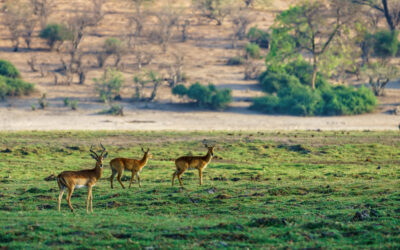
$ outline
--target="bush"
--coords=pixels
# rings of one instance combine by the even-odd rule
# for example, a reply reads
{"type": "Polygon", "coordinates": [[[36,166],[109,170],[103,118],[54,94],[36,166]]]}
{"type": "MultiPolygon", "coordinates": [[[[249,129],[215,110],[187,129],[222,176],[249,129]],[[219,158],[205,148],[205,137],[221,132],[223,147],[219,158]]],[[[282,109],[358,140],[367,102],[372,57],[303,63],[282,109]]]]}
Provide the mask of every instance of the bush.
{"type": "Polygon", "coordinates": [[[117,54],[121,52],[125,47],[122,41],[121,40],[117,38],[111,37],[112,38],[107,38],[104,43],[103,47],[106,53],[111,55],[112,54],[117,54]]]}
{"type": "Polygon", "coordinates": [[[27,95],[33,92],[34,88],[34,84],[28,83],[18,78],[11,78],[3,76],[0,76],[0,95],[1,99],[5,99],[6,96],[16,96],[27,95]]]}
{"type": "Polygon", "coordinates": [[[52,50],[57,42],[63,43],[65,40],[71,40],[73,36],[72,32],[64,25],[62,24],[49,24],[40,32],[39,37],[47,40],[47,43],[49,46],[52,50]]]}
{"type": "Polygon", "coordinates": [[[277,72],[271,71],[273,72],[270,72],[264,76],[260,83],[263,90],[264,91],[268,93],[276,93],[281,88],[285,88],[293,85],[300,84],[300,81],[295,77],[284,72],[277,72]]]}
{"type": "MultiPolygon", "coordinates": [[[[311,86],[312,74],[312,65],[302,59],[298,59],[283,66],[277,66],[275,65],[271,66],[264,72],[260,75],[259,80],[262,88],[265,92],[272,93],[277,92],[281,87],[285,87],[294,82],[299,82],[304,85],[311,86]]],[[[322,74],[317,73],[316,83],[316,87],[320,88],[329,84],[322,74]]]]}
{"type": "Polygon", "coordinates": [[[269,48],[269,44],[270,36],[268,32],[262,30],[257,28],[258,27],[251,27],[247,35],[248,39],[249,37],[250,42],[257,44],[260,48],[264,48],[267,49],[269,48]]]}
{"type": "Polygon", "coordinates": [[[117,116],[121,116],[125,115],[123,113],[123,107],[117,104],[110,106],[110,108],[106,110],[104,110],[98,113],[101,114],[108,114],[117,116]]]}
{"type": "Polygon", "coordinates": [[[188,88],[180,84],[176,86],[171,90],[174,95],[178,95],[182,97],[186,95],[189,98],[195,100],[199,107],[204,107],[219,110],[225,109],[230,102],[232,101],[231,90],[227,89],[219,90],[216,89],[215,85],[211,84],[207,86],[202,85],[198,82],[193,84],[188,88]]]}
{"type": "Polygon", "coordinates": [[[72,110],[77,110],[78,106],[78,101],[76,100],[74,100],[70,102],[70,106],[72,110]]]}
{"type": "Polygon", "coordinates": [[[364,87],[357,89],[352,87],[340,86],[326,86],[320,89],[313,90],[308,86],[303,85],[294,85],[290,87],[282,88],[279,90],[277,96],[271,94],[263,97],[255,98],[251,107],[251,109],[260,111],[264,113],[277,113],[308,116],[313,115],[349,115],[366,113],[374,110],[377,104],[377,100],[372,91],[364,87]]]}
{"type": "Polygon", "coordinates": [[[227,64],[227,65],[234,66],[240,65],[244,64],[245,60],[244,58],[239,56],[234,56],[236,57],[232,57],[228,59],[227,64]]]}
{"type": "Polygon", "coordinates": [[[383,30],[376,32],[373,36],[373,47],[374,53],[377,57],[384,58],[395,56],[397,52],[399,44],[398,37],[398,32],[387,30],[383,30]]]}
{"type": "Polygon", "coordinates": [[[260,48],[257,44],[253,43],[248,43],[245,48],[247,57],[253,58],[256,59],[260,59],[261,57],[260,48]]]}
{"type": "Polygon", "coordinates": [[[20,73],[11,62],[4,60],[0,60],[0,75],[12,78],[20,78],[20,73]]]}
{"type": "Polygon", "coordinates": [[[184,97],[182,96],[187,95],[188,90],[184,85],[180,84],[176,86],[172,89],[172,93],[175,95],[179,95],[180,97],[184,97]]]}
{"type": "Polygon", "coordinates": [[[124,81],[123,76],[119,71],[112,70],[109,70],[105,71],[102,77],[98,79],[96,77],[94,80],[96,84],[100,99],[104,102],[106,102],[110,103],[118,96],[120,96],[120,90],[124,81]]]}

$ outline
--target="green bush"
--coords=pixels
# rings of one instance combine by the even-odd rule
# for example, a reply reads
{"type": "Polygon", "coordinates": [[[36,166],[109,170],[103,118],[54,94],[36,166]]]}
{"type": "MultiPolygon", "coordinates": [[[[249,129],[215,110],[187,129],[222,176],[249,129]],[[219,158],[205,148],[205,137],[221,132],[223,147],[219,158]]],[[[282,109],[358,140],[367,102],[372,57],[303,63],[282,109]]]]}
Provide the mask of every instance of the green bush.
{"type": "Polygon", "coordinates": [[[22,80],[23,79],[16,78],[16,79],[3,76],[0,76],[0,98],[5,100],[6,96],[16,96],[27,95],[33,92],[34,88],[34,84],[28,83],[22,80]]]}
{"type": "Polygon", "coordinates": [[[253,27],[249,29],[247,36],[249,38],[250,42],[257,44],[260,48],[263,48],[268,49],[269,45],[270,36],[268,32],[262,30],[257,28],[258,27],[253,27]]]}
{"type": "Polygon", "coordinates": [[[262,89],[270,95],[262,97],[255,98],[250,108],[265,113],[276,113],[307,116],[318,115],[343,115],[360,114],[373,111],[377,104],[377,100],[372,91],[364,87],[357,89],[352,87],[340,86],[333,86],[329,84],[322,74],[317,74],[316,84],[317,88],[312,90],[310,84],[312,76],[312,66],[301,58],[285,65],[273,65],[260,75],[259,79],[262,89]]]}
{"type": "Polygon", "coordinates": [[[57,42],[61,43],[65,41],[66,40],[71,40],[73,36],[72,32],[64,25],[62,24],[49,24],[40,32],[39,37],[47,40],[47,43],[49,46],[52,50],[57,42]]]}
{"type": "Polygon", "coordinates": [[[377,104],[377,100],[372,91],[364,87],[357,89],[352,87],[340,86],[326,86],[319,89],[313,90],[308,86],[303,85],[294,85],[290,87],[282,88],[278,91],[277,95],[268,95],[263,97],[255,98],[251,107],[251,109],[271,114],[276,113],[307,116],[318,115],[349,115],[366,113],[374,110],[377,104]]]}
{"type": "Polygon", "coordinates": [[[117,104],[113,105],[111,105],[109,109],[105,110],[99,112],[99,114],[106,114],[118,116],[122,116],[124,115],[123,111],[123,107],[117,104]]]}
{"type": "Polygon", "coordinates": [[[103,46],[106,53],[109,54],[117,54],[121,52],[125,47],[123,43],[120,39],[112,37],[106,39],[103,46]]]}
{"type": "Polygon", "coordinates": [[[172,93],[175,95],[179,95],[180,97],[184,97],[182,96],[187,95],[188,90],[184,85],[180,84],[178,85],[177,85],[172,89],[172,93]]]}
{"type": "Polygon", "coordinates": [[[235,66],[244,64],[245,60],[243,57],[239,56],[234,56],[236,57],[232,57],[228,59],[227,64],[227,65],[231,66],[235,66]]]}
{"type": "Polygon", "coordinates": [[[248,43],[246,46],[245,51],[246,49],[246,55],[251,58],[258,59],[262,58],[261,57],[260,47],[257,44],[253,43],[248,43]]]}
{"type": "Polygon", "coordinates": [[[18,78],[20,77],[20,73],[11,62],[4,60],[0,60],[0,75],[12,78],[18,78]]]}
{"type": "Polygon", "coordinates": [[[122,86],[124,81],[123,76],[119,71],[112,70],[109,70],[105,71],[102,77],[97,79],[96,77],[94,80],[97,86],[97,90],[99,94],[100,99],[104,102],[106,102],[110,103],[118,96],[120,96],[120,90],[122,86]]]}
{"type": "Polygon", "coordinates": [[[398,31],[382,30],[377,32],[373,35],[373,49],[375,56],[383,58],[391,57],[396,55],[398,48],[399,44],[398,35],[398,31]]]}
{"type": "MultiPolygon", "coordinates": [[[[283,66],[271,66],[265,71],[260,75],[259,80],[262,88],[265,92],[272,93],[276,92],[282,87],[287,87],[291,83],[295,83],[299,82],[304,85],[310,86],[312,78],[312,65],[302,59],[298,59],[283,66]]],[[[329,84],[322,74],[317,73],[316,83],[316,87],[320,88],[329,84]]]]}
{"type": "Polygon", "coordinates": [[[264,91],[268,93],[276,93],[281,88],[285,88],[292,85],[300,84],[300,81],[295,77],[284,72],[281,72],[271,71],[263,77],[260,83],[263,91],[264,91]]]}
{"type": "Polygon", "coordinates": [[[176,86],[171,90],[174,95],[178,95],[182,97],[185,96],[196,101],[197,105],[200,107],[204,107],[219,110],[225,109],[230,102],[232,101],[231,90],[227,89],[219,90],[216,89],[215,85],[211,84],[207,86],[202,85],[197,82],[193,84],[188,88],[180,84],[176,86]]]}

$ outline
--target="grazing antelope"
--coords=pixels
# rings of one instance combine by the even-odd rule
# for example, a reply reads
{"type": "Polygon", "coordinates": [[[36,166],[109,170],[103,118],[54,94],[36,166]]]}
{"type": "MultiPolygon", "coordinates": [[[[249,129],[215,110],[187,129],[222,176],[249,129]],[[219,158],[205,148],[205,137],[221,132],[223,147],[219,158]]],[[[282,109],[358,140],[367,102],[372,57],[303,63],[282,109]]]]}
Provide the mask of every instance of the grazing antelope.
{"type": "Polygon", "coordinates": [[[91,146],[90,151],[90,156],[96,160],[95,168],[91,169],[76,171],[65,171],[57,176],[57,180],[59,188],[58,209],[60,211],[61,202],[65,189],[68,189],[67,201],[70,208],[73,213],[74,210],[71,203],[71,197],[75,188],[88,187],[87,206],[87,213],[89,208],[89,200],[90,202],[91,212],[93,212],[92,200],[93,200],[92,192],[92,188],[101,177],[103,170],[103,160],[107,157],[108,153],[107,151],[103,157],[103,155],[106,150],[102,144],[100,144],[102,148],[101,154],[99,155],[92,150],[93,145],[91,146]]]}
{"type": "Polygon", "coordinates": [[[189,168],[193,168],[198,169],[199,175],[200,185],[202,185],[202,173],[203,171],[211,160],[214,154],[214,146],[209,147],[206,143],[205,146],[208,150],[207,154],[204,156],[182,156],[175,160],[175,164],[177,169],[174,173],[172,179],[172,187],[174,184],[175,177],[178,177],[179,182],[182,187],[183,183],[181,179],[182,174],[189,168]]]}
{"type": "Polygon", "coordinates": [[[110,165],[112,172],[110,179],[111,184],[111,188],[113,188],[113,181],[116,174],[118,173],[117,179],[120,184],[121,184],[122,188],[126,189],[121,181],[121,180],[124,170],[127,171],[131,171],[132,173],[130,181],[129,188],[131,188],[131,185],[135,175],[137,176],[139,187],[141,187],[140,178],[139,172],[144,168],[145,164],[146,165],[149,158],[152,158],[152,156],[149,152],[149,147],[146,152],[142,147],[141,149],[144,154],[141,160],[125,158],[116,158],[110,161],[110,165]]]}

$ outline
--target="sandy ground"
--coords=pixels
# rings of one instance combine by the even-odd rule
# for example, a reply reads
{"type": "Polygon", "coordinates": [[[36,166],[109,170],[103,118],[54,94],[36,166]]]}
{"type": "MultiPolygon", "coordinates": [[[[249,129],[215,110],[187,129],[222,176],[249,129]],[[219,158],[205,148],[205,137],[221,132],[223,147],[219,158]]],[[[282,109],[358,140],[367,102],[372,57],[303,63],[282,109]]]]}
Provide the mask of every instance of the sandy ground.
{"type": "Polygon", "coordinates": [[[225,112],[215,112],[203,111],[193,112],[193,110],[166,108],[166,110],[154,109],[131,109],[125,112],[125,116],[119,117],[104,115],[99,115],[94,112],[89,110],[71,111],[65,111],[61,112],[54,109],[30,111],[21,109],[9,108],[0,108],[0,131],[34,130],[176,130],[180,131],[193,130],[319,130],[399,130],[400,116],[382,113],[353,116],[331,117],[305,117],[262,115],[250,112],[240,108],[233,108],[225,112]]]}

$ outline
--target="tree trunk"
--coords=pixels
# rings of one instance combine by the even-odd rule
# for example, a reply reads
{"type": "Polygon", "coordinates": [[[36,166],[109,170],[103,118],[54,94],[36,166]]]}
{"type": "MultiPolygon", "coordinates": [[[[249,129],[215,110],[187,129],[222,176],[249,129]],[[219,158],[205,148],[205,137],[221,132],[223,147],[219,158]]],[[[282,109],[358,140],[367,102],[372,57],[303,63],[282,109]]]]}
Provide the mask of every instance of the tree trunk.
{"type": "Polygon", "coordinates": [[[392,32],[393,31],[396,29],[395,25],[393,21],[393,17],[391,16],[387,1],[388,0],[382,0],[382,4],[384,8],[383,7],[384,11],[384,14],[387,22],[392,32]]]}
{"type": "Polygon", "coordinates": [[[312,80],[311,85],[313,90],[315,89],[316,77],[318,69],[317,64],[317,56],[314,55],[313,58],[313,67],[312,80]]]}

